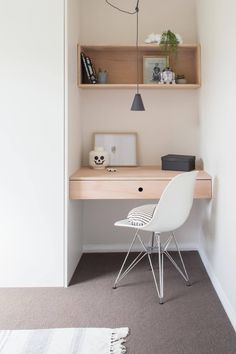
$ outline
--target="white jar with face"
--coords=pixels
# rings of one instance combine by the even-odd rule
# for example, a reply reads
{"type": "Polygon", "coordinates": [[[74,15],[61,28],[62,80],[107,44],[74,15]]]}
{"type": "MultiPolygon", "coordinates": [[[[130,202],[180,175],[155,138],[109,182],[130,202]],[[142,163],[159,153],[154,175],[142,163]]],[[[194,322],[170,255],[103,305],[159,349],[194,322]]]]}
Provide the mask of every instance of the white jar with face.
{"type": "Polygon", "coordinates": [[[104,169],[109,163],[109,156],[108,152],[105,151],[103,147],[95,147],[95,149],[94,150],[89,152],[89,164],[92,168],[97,169],[104,169]]]}

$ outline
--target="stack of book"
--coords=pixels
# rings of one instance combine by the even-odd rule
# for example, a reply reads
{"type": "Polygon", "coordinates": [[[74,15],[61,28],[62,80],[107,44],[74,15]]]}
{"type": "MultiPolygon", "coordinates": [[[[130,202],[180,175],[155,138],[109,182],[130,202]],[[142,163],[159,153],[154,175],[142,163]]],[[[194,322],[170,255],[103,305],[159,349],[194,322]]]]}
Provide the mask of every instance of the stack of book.
{"type": "Polygon", "coordinates": [[[92,84],[96,84],[97,82],[97,76],[91,60],[88,56],[85,55],[85,53],[81,52],[82,73],[82,82],[85,83],[92,84]]]}

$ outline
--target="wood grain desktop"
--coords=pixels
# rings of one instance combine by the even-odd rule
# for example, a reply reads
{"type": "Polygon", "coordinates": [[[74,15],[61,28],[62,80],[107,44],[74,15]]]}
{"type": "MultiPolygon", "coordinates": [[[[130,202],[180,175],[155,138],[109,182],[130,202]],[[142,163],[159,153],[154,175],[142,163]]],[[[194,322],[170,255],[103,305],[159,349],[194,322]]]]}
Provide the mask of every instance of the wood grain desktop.
{"type": "MultiPolygon", "coordinates": [[[[81,168],[70,177],[70,199],[74,200],[105,199],[159,199],[163,191],[171,179],[182,172],[178,171],[171,171],[161,170],[160,167],[152,166],[142,166],[140,167],[120,167],[116,168],[116,172],[109,172],[105,169],[101,170],[95,170],[88,167],[81,168]]],[[[204,171],[199,171],[197,178],[194,195],[194,199],[211,199],[212,195],[212,180],[209,174],[204,171]]]]}

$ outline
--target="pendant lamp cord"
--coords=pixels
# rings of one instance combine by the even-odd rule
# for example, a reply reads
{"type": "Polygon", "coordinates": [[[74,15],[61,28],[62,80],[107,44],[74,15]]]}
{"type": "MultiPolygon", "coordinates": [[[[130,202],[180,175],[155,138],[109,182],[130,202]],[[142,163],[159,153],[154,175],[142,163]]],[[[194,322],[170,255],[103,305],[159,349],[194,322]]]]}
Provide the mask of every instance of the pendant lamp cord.
{"type": "Polygon", "coordinates": [[[114,5],[107,0],[105,0],[107,4],[119,11],[123,13],[129,14],[132,15],[136,14],[137,15],[136,18],[136,58],[137,76],[137,93],[139,93],[139,52],[138,48],[139,28],[139,0],[137,0],[137,5],[136,3],[135,11],[131,12],[126,10],[124,10],[114,5]]]}
{"type": "Polygon", "coordinates": [[[106,3],[116,9],[120,11],[121,12],[132,15],[136,14],[139,2],[139,0],[137,1],[137,5],[136,6],[135,11],[131,12],[126,10],[124,10],[116,6],[110,2],[111,1],[106,0],[106,3]]]}
{"type": "Polygon", "coordinates": [[[137,93],[139,93],[139,53],[138,46],[139,42],[138,44],[139,32],[139,8],[138,6],[139,0],[137,1],[136,10],[135,8],[137,16],[136,17],[136,61],[137,77],[137,93]]]}

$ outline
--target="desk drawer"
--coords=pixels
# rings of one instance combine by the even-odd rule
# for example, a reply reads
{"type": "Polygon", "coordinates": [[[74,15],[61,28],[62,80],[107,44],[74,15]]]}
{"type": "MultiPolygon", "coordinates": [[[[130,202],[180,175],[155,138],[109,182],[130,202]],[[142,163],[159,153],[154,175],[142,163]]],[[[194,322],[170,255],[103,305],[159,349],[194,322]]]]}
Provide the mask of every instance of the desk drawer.
{"type": "MultiPolygon", "coordinates": [[[[88,181],[70,181],[70,199],[159,199],[164,189],[169,182],[170,181],[162,180],[131,181],[123,180],[108,181],[100,180],[92,180],[88,181]]],[[[203,199],[211,198],[211,180],[197,180],[196,185],[194,198],[203,199]]]]}

